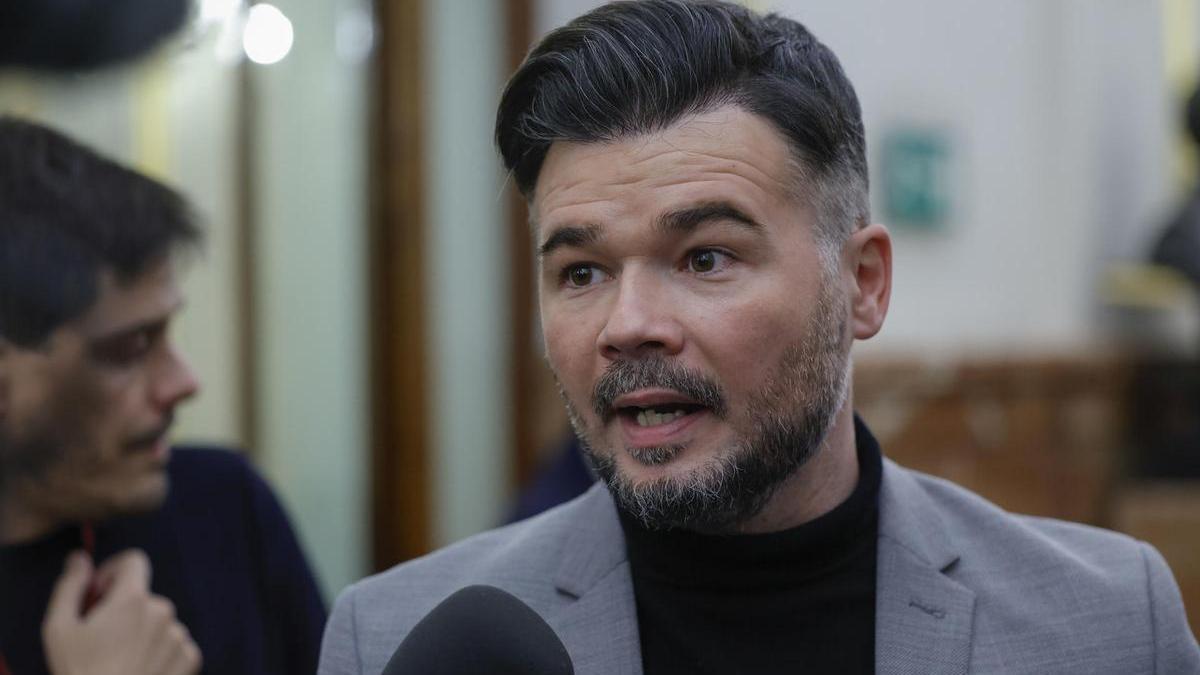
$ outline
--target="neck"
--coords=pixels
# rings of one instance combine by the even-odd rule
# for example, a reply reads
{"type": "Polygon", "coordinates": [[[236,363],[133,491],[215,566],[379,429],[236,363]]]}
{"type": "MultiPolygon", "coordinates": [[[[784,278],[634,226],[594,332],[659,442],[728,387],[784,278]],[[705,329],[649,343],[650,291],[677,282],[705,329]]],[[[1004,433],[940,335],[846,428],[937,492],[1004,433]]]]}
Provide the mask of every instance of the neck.
{"type": "Polygon", "coordinates": [[[22,491],[18,486],[4,486],[0,491],[0,545],[11,545],[29,542],[49,534],[62,525],[59,520],[31,506],[27,500],[23,498],[22,491]]]}
{"type": "Polygon", "coordinates": [[[808,462],[780,485],[762,511],[739,526],[739,533],[756,534],[780,531],[796,527],[816,519],[837,507],[851,495],[859,479],[859,472],[852,406],[852,395],[848,395],[842,408],[838,411],[822,445],[808,462]]]}

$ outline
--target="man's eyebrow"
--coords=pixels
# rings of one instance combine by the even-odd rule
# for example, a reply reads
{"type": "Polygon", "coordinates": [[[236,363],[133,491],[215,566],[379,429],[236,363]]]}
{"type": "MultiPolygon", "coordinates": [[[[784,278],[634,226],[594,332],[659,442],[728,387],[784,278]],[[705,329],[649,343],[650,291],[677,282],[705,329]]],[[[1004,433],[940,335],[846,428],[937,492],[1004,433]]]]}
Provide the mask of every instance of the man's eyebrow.
{"type": "Polygon", "coordinates": [[[104,333],[92,336],[88,340],[90,345],[95,346],[117,341],[147,330],[152,330],[156,331],[165,328],[169,321],[169,317],[164,317],[137,322],[109,330],[104,333]]]}
{"type": "MultiPolygon", "coordinates": [[[[712,201],[669,212],[659,217],[656,222],[656,229],[665,233],[689,233],[704,224],[716,221],[730,221],[755,231],[764,229],[760,223],[733,204],[723,201],[712,201]]],[[[555,250],[564,246],[581,247],[596,243],[601,237],[601,228],[594,224],[564,226],[555,229],[538,249],[538,258],[544,258],[555,250]]]]}
{"type": "Polygon", "coordinates": [[[697,205],[669,212],[659,217],[655,228],[664,233],[680,233],[685,234],[693,231],[702,225],[715,221],[730,221],[755,231],[762,231],[762,225],[735,205],[724,201],[704,202],[697,205]]]}
{"type": "Polygon", "coordinates": [[[163,314],[131,322],[125,325],[110,328],[88,338],[89,344],[97,344],[116,340],[133,335],[146,330],[160,330],[165,328],[185,306],[184,300],[178,300],[169,307],[163,314]]]}
{"type": "Polygon", "coordinates": [[[601,237],[601,228],[593,223],[585,225],[573,225],[556,228],[538,249],[538,258],[544,258],[556,249],[566,246],[581,247],[598,242],[601,237]]]}

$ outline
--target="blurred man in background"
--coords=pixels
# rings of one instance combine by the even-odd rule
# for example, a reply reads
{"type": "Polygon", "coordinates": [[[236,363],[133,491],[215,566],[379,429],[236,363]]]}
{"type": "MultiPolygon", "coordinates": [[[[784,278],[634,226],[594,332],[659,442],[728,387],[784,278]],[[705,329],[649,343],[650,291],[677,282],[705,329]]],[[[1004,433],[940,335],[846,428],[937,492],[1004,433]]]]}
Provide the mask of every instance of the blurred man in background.
{"type": "Polygon", "coordinates": [[[197,380],[169,338],[169,324],[184,302],[176,276],[179,254],[198,245],[201,236],[183,199],[166,187],[104,159],[47,128],[10,118],[0,118],[0,597],[0,673],[191,673],[203,664],[204,673],[312,673],[325,612],[313,578],[285,515],[270,490],[239,455],[219,449],[171,448],[167,438],[177,406],[198,392],[197,380]]]}
{"type": "Polygon", "coordinates": [[[486,583],[510,591],[541,615],[565,645],[577,673],[1131,673],[1200,671],[1200,651],[1187,626],[1179,591],[1161,555],[1140,541],[1083,526],[1010,515],[967,490],[888,462],[866,424],[854,414],[849,348],[880,331],[890,302],[892,257],[889,232],[870,220],[864,131],[858,100],[835,55],[798,22],[728,3],[650,0],[610,3],[545,36],[508,83],[497,112],[496,139],[506,167],[528,201],[539,260],[539,302],[546,354],[587,457],[603,483],[567,504],[524,522],[474,537],[354,585],[340,596],[327,629],[321,663],[323,675],[377,674],[422,617],[463,586],[486,583]]]}
{"type": "MultiPolygon", "coordinates": [[[[1200,295],[1200,185],[1196,185],[1160,234],[1151,251],[1151,262],[1176,270],[1184,276],[1200,295]]],[[[1200,147],[1200,86],[1190,96],[1183,109],[1183,121],[1189,138],[1196,147],[1200,147]]]]}

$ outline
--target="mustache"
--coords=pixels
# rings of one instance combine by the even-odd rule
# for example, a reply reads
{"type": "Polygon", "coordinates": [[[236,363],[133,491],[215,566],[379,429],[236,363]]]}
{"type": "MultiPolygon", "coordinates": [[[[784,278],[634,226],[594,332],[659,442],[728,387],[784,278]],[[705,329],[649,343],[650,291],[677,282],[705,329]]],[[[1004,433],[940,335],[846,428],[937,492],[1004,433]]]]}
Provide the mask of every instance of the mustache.
{"type": "Polygon", "coordinates": [[[168,413],[164,418],[161,424],[150,430],[131,439],[126,445],[130,447],[135,447],[147,445],[154,443],[167,434],[174,422],[174,413],[168,413]]]}
{"type": "Polygon", "coordinates": [[[609,422],[616,414],[613,404],[616,398],[639,389],[662,388],[676,391],[695,402],[709,409],[719,418],[725,417],[727,410],[726,398],[720,384],[704,374],[660,357],[652,357],[644,359],[615,361],[609,365],[595,384],[592,395],[592,410],[602,421],[609,422]]]}

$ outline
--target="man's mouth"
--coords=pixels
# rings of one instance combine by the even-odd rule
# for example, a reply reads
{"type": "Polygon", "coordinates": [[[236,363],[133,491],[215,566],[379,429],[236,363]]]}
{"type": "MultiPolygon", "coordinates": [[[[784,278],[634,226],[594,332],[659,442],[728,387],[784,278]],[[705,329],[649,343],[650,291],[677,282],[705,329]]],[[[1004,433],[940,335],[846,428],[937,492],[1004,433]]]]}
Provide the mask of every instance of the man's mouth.
{"type": "Polygon", "coordinates": [[[126,447],[130,450],[134,452],[153,450],[158,450],[160,445],[164,444],[168,433],[174,421],[168,417],[162,424],[150,431],[136,437],[129,442],[126,447]]]}
{"type": "Polygon", "coordinates": [[[619,417],[623,427],[635,430],[677,425],[708,412],[718,418],[724,418],[726,412],[723,393],[717,381],[701,372],[688,369],[681,364],[660,358],[650,358],[643,360],[629,361],[621,360],[611,363],[595,384],[591,399],[592,409],[605,426],[619,417]]]}
{"type": "Polygon", "coordinates": [[[663,425],[685,416],[706,409],[699,405],[672,405],[645,407],[632,406],[618,409],[618,415],[631,419],[640,427],[654,427],[663,425]]]}
{"type": "Polygon", "coordinates": [[[689,426],[693,420],[698,419],[702,413],[711,411],[708,407],[676,391],[664,389],[645,389],[629,393],[615,398],[613,408],[614,416],[620,419],[626,434],[626,441],[634,446],[650,446],[678,440],[677,435],[689,426]]]}

